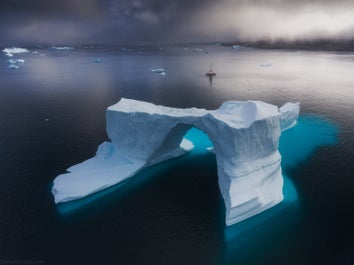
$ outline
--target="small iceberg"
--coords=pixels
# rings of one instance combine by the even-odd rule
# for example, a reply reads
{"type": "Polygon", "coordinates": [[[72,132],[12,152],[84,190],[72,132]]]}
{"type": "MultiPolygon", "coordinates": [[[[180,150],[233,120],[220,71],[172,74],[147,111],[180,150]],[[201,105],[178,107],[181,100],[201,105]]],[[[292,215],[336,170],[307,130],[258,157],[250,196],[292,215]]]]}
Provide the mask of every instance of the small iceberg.
{"type": "Polygon", "coordinates": [[[194,51],[199,52],[203,52],[203,49],[197,48],[195,48],[194,51]]]}
{"type": "Polygon", "coordinates": [[[12,64],[23,63],[26,62],[22,59],[19,59],[15,60],[11,59],[7,61],[9,62],[7,63],[12,64]]]}
{"type": "Polygon", "coordinates": [[[10,69],[18,69],[19,67],[19,66],[12,64],[11,64],[7,67],[10,69]]]}
{"type": "Polygon", "coordinates": [[[74,50],[74,49],[73,47],[63,46],[53,46],[49,48],[48,49],[48,50],[53,51],[67,51],[74,50]]]}
{"type": "Polygon", "coordinates": [[[5,55],[6,55],[10,57],[14,56],[12,55],[14,54],[21,53],[25,53],[29,52],[29,50],[25,48],[18,48],[14,47],[12,48],[6,48],[1,51],[5,53],[5,55]]]}
{"type": "Polygon", "coordinates": [[[239,45],[233,45],[232,48],[234,49],[238,49],[242,47],[239,45]]]}
{"type": "Polygon", "coordinates": [[[272,65],[272,63],[262,63],[261,66],[264,67],[271,67],[272,65]]]}
{"type": "Polygon", "coordinates": [[[165,72],[163,68],[159,68],[157,69],[151,69],[150,71],[154,73],[158,73],[164,75],[165,75],[165,72]]]}
{"type": "Polygon", "coordinates": [[[96,59],[94,62],[97,63],[102,63],[103,61],[103,59],[101,58],[96,59]]]}

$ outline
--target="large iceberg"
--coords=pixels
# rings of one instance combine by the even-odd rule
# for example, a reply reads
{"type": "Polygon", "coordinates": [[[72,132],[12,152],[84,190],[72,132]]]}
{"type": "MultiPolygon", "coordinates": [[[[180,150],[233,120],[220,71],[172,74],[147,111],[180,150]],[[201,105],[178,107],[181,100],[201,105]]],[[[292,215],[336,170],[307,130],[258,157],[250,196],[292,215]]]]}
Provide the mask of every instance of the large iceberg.
{"type": "Polygon", "coordinates": [[[117,104],[108,108],[106,113],[107,125],[107,133],[112,142],[105,142],[100,145],[94,157],[69,168],[68,173],[60,175],[54,180],[52,191],[56,203],[66,202],[84,197],[128,179],[144,168],[178,156],[182,155],[193,148],[193,144],[183,137],[191,127],[195,127],[205,132],[213,143],[213,152],[216,156],[218,172],[218,184],[225,203],[226,213],[226,224],[231,225],[255,215],[281,202],[283,198],[282,190],[283,184],[281,169],[281,158],[278,148],[279,138],[282,130],[292,127],[296,122],[299,112],[299,103],[287,103],[282,108],[259,101],[226,101],[218,110],[209,110],[193,108],[183,109],[158,106],[150,103],[122,98],[117,104]]]}

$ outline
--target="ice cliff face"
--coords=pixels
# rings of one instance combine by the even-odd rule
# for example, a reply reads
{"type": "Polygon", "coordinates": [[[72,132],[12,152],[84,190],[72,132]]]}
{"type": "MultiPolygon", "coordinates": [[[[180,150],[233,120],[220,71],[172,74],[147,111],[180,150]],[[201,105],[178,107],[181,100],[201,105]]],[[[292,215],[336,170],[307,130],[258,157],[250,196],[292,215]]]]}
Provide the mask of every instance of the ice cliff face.
{"type": "Polygon", "coordinates": [[[126,99],[122,99],[117,103],[107,109],[107,132],[112,143],[105,142],[99,146],[96,156],[82,163],[68,169],[69,173],[58,176],[54,181],[52,191],[56,203],[78,199],[130,178],[141,169],[181,155],[193,148],[193,144],[182,138],[192,126],[205,132],[213,143],[218,167],[219,187],[225,203],[226,211],[226,224],[230,225],[241,221],[265,210],[277,204],[283,199],[282,190],[283,182],[280,163],[281,159],[278,149],[279,138],[282,130],[292,127],[296,122],[299,112],[299,103],[287,103],[280,109],[276,106],[257,101],[242,102],[238,101],[228,101],[222,104],[219,109],[211,111],[193,108],[187,109],[171,108],[144,102],[126,99]]]}

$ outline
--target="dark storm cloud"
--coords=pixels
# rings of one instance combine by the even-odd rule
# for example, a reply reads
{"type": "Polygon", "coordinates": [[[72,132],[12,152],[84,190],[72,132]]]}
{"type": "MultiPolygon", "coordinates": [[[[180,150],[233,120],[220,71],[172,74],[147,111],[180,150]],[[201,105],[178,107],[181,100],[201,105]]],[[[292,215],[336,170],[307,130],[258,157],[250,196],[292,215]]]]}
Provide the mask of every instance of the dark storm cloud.
{"type": "Polygon", "coordinates": [[[0,15],[9,14],[20,15],[27,14],[31,14],[37,16],[45,16],[52,15],[50,16],[71,15],[69,14],[84,16],[97,14],[100,10],[100,6],[98,1],[94,0],[51,0],[3,0],[0,3],[0,15]]]}
{"type": "Polygon", "coordinates": [[[2,0],[0,4],[0,42],[5,43],[21,42],[44,43],[76,43],[93,42],[110,43],[187,41],[210,40],[230,40],[241,39],[245,40],[280,39],[345,38],[354,38],[354,0],[340,0],[336,1],[328,0],[223,0],[182,0],[178,1],[166,0],[56,0],[49,1],[39,0],[2,0]]]}

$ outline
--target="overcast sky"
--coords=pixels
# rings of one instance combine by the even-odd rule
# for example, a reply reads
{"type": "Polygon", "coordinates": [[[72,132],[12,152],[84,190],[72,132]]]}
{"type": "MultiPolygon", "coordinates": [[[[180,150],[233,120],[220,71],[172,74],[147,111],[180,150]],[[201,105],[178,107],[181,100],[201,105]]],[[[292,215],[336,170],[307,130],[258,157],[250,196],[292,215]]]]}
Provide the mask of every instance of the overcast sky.
{"type": "Polygon", "coordinates": [[[0,0],[0,44],[4,45],[27,44],[73,44],[96,43],[124,44],[131,43],[155,43],[201,41],[229,41],[238,40],[285,39],[290,40],[322,38],[345,39],[354,39],[354,0],[202,0],[31,0],[0,0]]]}

